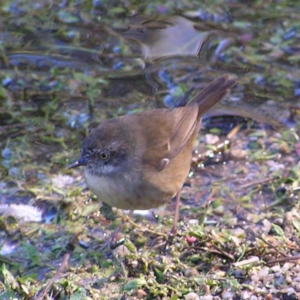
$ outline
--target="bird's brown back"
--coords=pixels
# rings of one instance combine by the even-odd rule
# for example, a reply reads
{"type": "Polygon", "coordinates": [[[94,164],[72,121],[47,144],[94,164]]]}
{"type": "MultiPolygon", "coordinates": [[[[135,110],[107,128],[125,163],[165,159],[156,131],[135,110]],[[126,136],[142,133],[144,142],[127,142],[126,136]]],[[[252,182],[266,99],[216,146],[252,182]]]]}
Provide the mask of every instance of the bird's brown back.
{"type": "Polygon", "coordinates": [[[167,158],[171,162],[181,151],[184,147],[188,147],[192,152],[193,143],[200,127],[201,117],[230,91],[230,88],[235,85],[236,80],[231,79],[229,75],[224,75],[214,80],[205,88],[196,95],[186,106],[173,109],[159,109],[147,111],[140,114],[136,115],[135,126],[139,128],[141,132],[140,136],[144,137],[143,141],[144,163],[147,163],[158,169],[159,169],[161,159],[167,158]]]}
{"type": "Polygon", "coordinates": [[[140,148],[143,167],[143,176],[146,182],[162,193],[156,196],[162,198],[164,194],[168,198],[172,198],[181,188],[189,172],[193,148],[195,139],[201,124],[201,116],[207,112],[210,108],[225,96],[236,82],[227,75],[216,79],[203,90],[194,97],[186,106],[173,109],[158,109],[144,112],[131,119],[134,123],[139,132],[138,136],[143,137],[138,144],[140,148]],[[169,161],[166,165],[162,164],[163,159],[169,161]]]}

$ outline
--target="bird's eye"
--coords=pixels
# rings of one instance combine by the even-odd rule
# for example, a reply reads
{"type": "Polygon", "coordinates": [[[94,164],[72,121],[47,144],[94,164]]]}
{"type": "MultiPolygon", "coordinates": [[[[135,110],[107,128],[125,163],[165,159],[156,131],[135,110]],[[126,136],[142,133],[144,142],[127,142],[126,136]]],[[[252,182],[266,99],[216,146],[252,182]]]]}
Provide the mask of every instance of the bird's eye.
{"type": "Polygon", "coordinates": [[[100,154],[100,158],[103,160],[107,160],[109,157],[109,153],[105,151],[101,153],[100,154]]]}

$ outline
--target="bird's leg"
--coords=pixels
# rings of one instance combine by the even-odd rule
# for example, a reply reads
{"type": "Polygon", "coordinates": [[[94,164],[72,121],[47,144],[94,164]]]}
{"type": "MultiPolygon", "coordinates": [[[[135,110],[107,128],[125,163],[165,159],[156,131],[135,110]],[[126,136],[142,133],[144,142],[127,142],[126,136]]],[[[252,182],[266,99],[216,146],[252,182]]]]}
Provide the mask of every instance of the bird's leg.
{"type": "Polygon", "coordinates": [[[170,232],[171,235],[176,235],[177,233],[177,225],[179,217],[180,200],[180,198],[181,190],[177,192],[176,197],[175,213],[174,216],[173,225],[170,232]]]}
{"type": "Polygon", "coordinates": [[[180,199],[180,194],[181,190],[177,192],[176,197],[175,212],[174,216],[173,225],[166,239],[166,241],[155,246],[155,248],[162,247],[163,247],[163,252],[166,253],[167,251],[168,245],[172,244],[173,240],[177,233],[177,226],[179,217],[180,199]]]}

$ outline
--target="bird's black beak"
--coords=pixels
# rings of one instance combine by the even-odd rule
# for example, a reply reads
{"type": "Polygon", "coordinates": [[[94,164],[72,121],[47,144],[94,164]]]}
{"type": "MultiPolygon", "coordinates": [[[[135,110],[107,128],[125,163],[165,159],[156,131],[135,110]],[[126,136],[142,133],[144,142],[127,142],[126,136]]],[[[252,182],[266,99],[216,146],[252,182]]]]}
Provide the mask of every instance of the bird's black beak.
{"type": "Polygon", "coordinates": [[[75,167],[83,166],[87,165],[87,161],[85,157],[82,155],[81,155],[78,161],[76,161],[73,163],[67,166],[66,169],[77,168],[75,167]]]}

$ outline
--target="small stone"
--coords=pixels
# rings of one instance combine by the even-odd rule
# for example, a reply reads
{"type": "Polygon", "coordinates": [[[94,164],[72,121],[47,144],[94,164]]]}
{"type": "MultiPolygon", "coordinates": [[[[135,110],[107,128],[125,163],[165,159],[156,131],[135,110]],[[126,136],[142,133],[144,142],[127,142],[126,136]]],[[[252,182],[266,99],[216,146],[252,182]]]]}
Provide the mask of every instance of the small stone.
{"type": "Polygon", "coordinates": [[[246,150],[238,149],[232,149],[230,152],[231,156],[234,158],[239,159],[243,159],[247,157],[248,156],[248,152],[246,150]]]}
{"type": "Polygon", "coordinates": [[[236,278],[239,279],[240,279],[244,278],[246,273],[245,270],[237,269],[238,270],[234,270],[232,275],[236,278]]]}
{"type": "Polygon", "coordinates": [[[115,256],[116,257],[118,257],[122,258],[130,254],[130,252],[126,246],[122,245],[118,246],[115,250],[114,248],[113,252],[115,256]]]}
{"type": "Polygon", "coordinates": [[[131,260],[131,265],[133,269],[137,268],[138,266],[138,261],[137,260],[133,260],[132,262],[131,260]]]}
{"type": "Polygon", "coordinates": [[[267,233],[270,232],[271,228],[272,228],[272,224],[269,220],[265,219],[261,222],[263,223],[263,227],[262,228],[263,232],[267,233]]]}
{"type": "Polygon", "coordinates": [[[205,135],[206,143],[209,144],[216,144],[220,139],[217,135],[211,134],[207,134],[205,135]]]}
{"type": "Polygon", "coordinates": [[[233,299],[235,297],[235,293],[231,291],[225,291],[222,295],[222,299],[233,299]]]}
{"type": "Polygon", "coordinates": [[[274,273],[279,272],[281,271],[281,267],[278,265],[274,265],[276,266],[271,267],[271,269],[274,273]]]}
{"type": "Polygon", "coordinates": [[[250,293],[247,291],[242,291],[240,296],[241,298],[242,299],[246,299],[244,300],[249,299],[250,299],[250,293]]]}
{"type": "Polygon", "coordinates": [[[70,185],[74,183],[74,178],[72,176],[66,175],[61,175],[61,174],[52,178],[53,187],[54,185],[57,188],[63,188],[68,185],[70,185]]]}
{"type": "Polygon", "coordinates": [[[289,273],[288,274],[287,272],[286,276],[285,280],[286,278],[286,283],[289,284],[291,284],[293,281],[289,273]]]}
{"type": "Polygon", "coordinates": [[[290,270],[292,266],[291,265],[290,263],[285,263],[282,267],[282,271],[283,273],[290,270]]]}
{"type": "Polygon", "coordinates": [[[262,268],[261,270],[259,270],[258,274],[257,274],[260,280],[264,280],[265,278],[269,273],[269,268],[267,267],[262,268]]]}
{"type": "Polygon", "coordinates": [[[290,293],[286,294],[283,294],[282,297],[283,300],[296,300],[300,299],[298,298],[296,293],[290,293]]]}
{"type": "MultiPolygon", "coordinates": [[[[235,228],[230,230],[231,235],[237,237],[245,237],[245,230],[239,227],[237,227],[235,228]]],[[[236,222],[236,219],[235,220],[236,222]]]]}
{"type": "Polygon", "coordinates": [[[263,279],[264,286],[265,285],[271,283],[274,279],[274,274],[270,274],[266,275],[263,279]]]}
{"type": "Polygon", "coordinates": [[[268,291],[270,294],[278,294],[279,292],[279,290],[273,286],[272,287],[272,283],[268,291]]]}
{"type": "Polygon", "coordinates": [[[256,274],[251,276],[251,281],[254,283],[258,283],[259,282],[259,278],[256,274]]]}
{"type": "Polygon", "coordinates": [[[255,291],[257,294],[266,294],[267,292],[267,291],[266,287],[257,287],[255,291]]]}
{"type": "Polygon", "coordinates": [[[265,295],[265,300],[272,300],[273,299],[272,294],[269,293],[265,295]]]}
{"type": "Polygon", "coordinates": [[[298,292],[300,292],[300,283],[296,283],[294,286],[295,290],[298,292]]]}
{"type": "Polygon", "coordinates": [[[286,293],[286,294],[291,295],[292,294],[296,294],[296,292],[294,288],[291,287],[287,288],[286,293]]]}
{"type": "Polygon", "coordinates": [[[186,295],[185,296],[185,300],[200,300],[199,296],[194,292],[191,292],[186,295]]]}
{"type": "MultiPolygon", "coordinates": [[[[293,269],[293,271],[296,273],[294,274],[298,274],[300,271],[300,266],[298,263],[293,269]]],[[[298,253],[295,253],[295,255],[298,255],[298,253]]]]}
{"type": "Polygon", "coordinates": [[[276,272],[275,274],[274,272],[274,277],[277,278],[278,278],[283,275],[282,274],[281,272],[276,272]]]}
{"type": "Polygon", "coordinates": [[[147,295],[147,294],[143,289],[139,289],[136,291],[136,295],[138,299],[144,299],[147,295]]]}
{"type": "Polygon", "coordinates": [[[199,275],[199,273],[196,268],[189,268],[185,270],[185,276],[189,278],[190,277],[194,277],[199,275]]]}
{"type": "Polygon", "coordinates": [[[214,208],[213,213],[220,216],[223,216],[225,212],[225,207],[222,205],[217,206],[219,207],[214,208]]]}
{"type": "Polygon", "coordinates": [[[285,278],[281,273],[280,277],[279,275],[276,281],[276,285],[280,285],[284,282],[285,278]]]}

